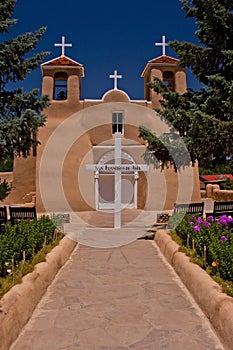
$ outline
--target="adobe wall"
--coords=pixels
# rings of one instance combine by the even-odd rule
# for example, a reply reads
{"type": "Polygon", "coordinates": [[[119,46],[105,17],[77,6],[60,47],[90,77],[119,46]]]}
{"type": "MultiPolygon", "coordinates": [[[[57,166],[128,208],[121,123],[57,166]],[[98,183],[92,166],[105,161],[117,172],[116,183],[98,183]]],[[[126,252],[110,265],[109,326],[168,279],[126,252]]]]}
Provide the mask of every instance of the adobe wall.
{"type": "Polygon", "coordinates": [[[217,185],[207,184],[205,190],[201,190],[201,197],[204,199],[211,199],[217,201],[233,201],[233,190],[220,190],[220,189],[219,185],[217,185]]]}
{"type": "MultiPolygon", "coordinates": [[[[94,173],[86,171],[85,164],[95,164],[107,149],[113,150],[113,138],[111,126],[111,116],[113,110],[123,110],[125,115],[125,132],[122,138],[122,148],[134,158],[136,163],[143,163],[142,156],[145,150],[144,140],[138,138],[138,126],[143,125],[159,134],[169,129],[153,110],[126,102],[108,102],[90,107],[75,113],[59,124],[59,116],[50,114],[47,128],[41,131],[41,142],[44,138],[43,145],[38,147],[37,168],[37,212],[45,212],[43,202],[46,202],[46,210],[55,212],[95,210],[95,202],[94,173]],[[51,133],[58,126],[55,133],[51,133]],[[49,139],[46,146],[46,137],[49,139]],[[99,146],[98,157],[96,152],[99,146]],[[40,188],[43,192],[41,197],[40,188]]],[[[185,169],[176,174],[171,168],[163,172],[154,169],[151,164],[149,173],[139,174],[138,193],[138,207],[147,210],[157,210],[172,209],[175,202],[200,201],[199,179],[197,167],[185,169]]]]}
{"type": "MultiPolygon", "coordinates": [[[[1,203],[6,205],[11,204],[23,204],[31,202],[36,191],[35,171],[36,169],[36,157],[32,156],[28,156],[27,158],[22,158],[24,157],[14,159],[14,169],[12,177],[12,182],[13,188],[9,196],[1,203]]],[[[0,176],[1,178],[1,173],[0,176]]]]}

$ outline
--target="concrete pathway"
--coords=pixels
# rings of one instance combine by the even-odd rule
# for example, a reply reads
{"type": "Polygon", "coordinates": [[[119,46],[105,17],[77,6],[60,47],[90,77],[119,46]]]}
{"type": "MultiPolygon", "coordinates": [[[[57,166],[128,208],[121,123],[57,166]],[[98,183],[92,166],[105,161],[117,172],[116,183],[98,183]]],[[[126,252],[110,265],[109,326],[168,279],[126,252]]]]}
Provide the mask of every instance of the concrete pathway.
{"type": "Polygon", "coordinates": [[[105,249],[82,246],[74,251],[73,255],[61,270],[36,309],[31,319],[15,343],[10,350],[73,350],[77,349],[86,350],[155,350],[159,349],[178,350],[206,350],[223,349],[210,325],[177,276],[166,262],[153,241],[147,240],[138,240],[125,246],[105,249]]]}
{"type": "Polygon", "coordinates": [[[122,229],[114,229],[114,215],[113,211],[107,211],[77,212],[69,213],[69,223],[66,223],[62,226],[64,231],[67,236],[83,245],[96,248],[113,248],[122,246],[134,242],[138,238],[146,234],[149,228],[151,228],[152,224],[156,219],[155,211],[145,211],[134,209],[124,209],[122,212],[122,229]]]}

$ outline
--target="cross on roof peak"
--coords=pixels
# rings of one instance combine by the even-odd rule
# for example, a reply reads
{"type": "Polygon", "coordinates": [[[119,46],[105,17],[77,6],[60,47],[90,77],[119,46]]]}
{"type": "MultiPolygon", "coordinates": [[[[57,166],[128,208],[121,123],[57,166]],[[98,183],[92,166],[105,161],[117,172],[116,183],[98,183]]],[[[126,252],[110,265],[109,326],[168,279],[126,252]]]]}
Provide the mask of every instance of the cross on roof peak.
{"type": "Polygon", "coordinates": [[[54,46],[61,46],[62,48],[62,56],[65,56],[65,47],[72,47],[72,44],[69,44],[65,43],[65,36],[62,36],[62,43],[55,43],[54,46]]]}
{"type": "Polygon", "coordinates": [[[168,43],[167,45],[165,38],[166,38],[163,34],[162,39],[162,43],[157,43],[156,41],[155,46],[162,46],[162,55],[166,55],[166,46],[168,46],[168,43]]]}
{"type": "Polygon", "coordinates": [[[114,80],[114,90],[115,90],[119,89],[117,87],[117,79],[121,79],[122,77],[122,75],[117,75],[117,70],[114,70],[114,74],[113,75],[109,75],[109,78],[113,78],[114,80]]]}

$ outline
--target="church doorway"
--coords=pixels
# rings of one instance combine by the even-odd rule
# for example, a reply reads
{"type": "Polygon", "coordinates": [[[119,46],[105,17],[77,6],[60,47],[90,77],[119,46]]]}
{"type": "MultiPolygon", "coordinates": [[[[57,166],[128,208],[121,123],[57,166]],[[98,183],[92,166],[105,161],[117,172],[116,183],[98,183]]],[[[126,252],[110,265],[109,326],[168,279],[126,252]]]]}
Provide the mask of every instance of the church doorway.
{"type": "MultiPolygon", "coordinates": [[[[115,194],[115,178],[114,173],[105,172],[104,170],[100,170],[95,172],[95,197],[96,209],[104,209],[108,210],[114,208],[115,194]]],[[[138,172],[130,171],[123,171],[121,177],[121,198],[122,208],[137,208],[137,190],[138,176],[138,172]]],[[[114,151],[110,151],[103,156],[98,163],[98,167],[105,164],[114,164],[114,151]]],[[[121,164],[135,164],[133,158],[126,152],[122,151],[121,160],[121,164]]]]}

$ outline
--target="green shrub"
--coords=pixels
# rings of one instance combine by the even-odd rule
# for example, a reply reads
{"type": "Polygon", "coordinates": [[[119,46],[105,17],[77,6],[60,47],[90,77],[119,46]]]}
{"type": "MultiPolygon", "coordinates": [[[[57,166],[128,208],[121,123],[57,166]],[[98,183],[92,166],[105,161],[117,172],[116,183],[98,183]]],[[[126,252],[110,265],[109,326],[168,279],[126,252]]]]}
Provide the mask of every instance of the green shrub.
{"type": "Polygon", "coordinates": [[[0,163],[0,172],[12,172],[13,170],[13,162],[14,162],[13,158],[8,158],[6,159],[1,162],[0,163]]]}
{"type": "Polygon", "coordinates": [[[30,261],[34,256],[45,244],[49,244],[53,241],[55,226],[48,216],[43,216],[37,220],[28,221],[22,220],[14,225],[7,223],[5,226],[5,231],[0,234],[0,277],[4,277],[8,274],[12,272],[13,269],[19,265],[22,260],[30,261]]]}
{"type": "Polygon", "coordinates": [[[231,178],[227,178],[226,182],[224,186],[224,189],[227,190],[233,190],[233,181],[231,180],[229,179],[231,178]]]}

